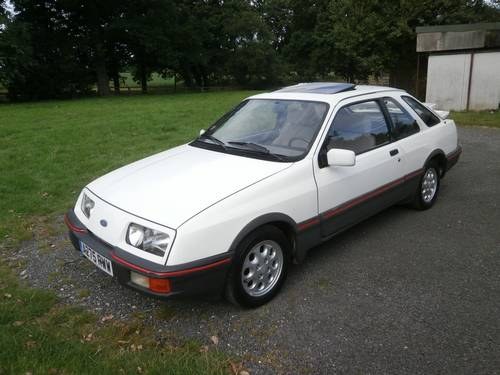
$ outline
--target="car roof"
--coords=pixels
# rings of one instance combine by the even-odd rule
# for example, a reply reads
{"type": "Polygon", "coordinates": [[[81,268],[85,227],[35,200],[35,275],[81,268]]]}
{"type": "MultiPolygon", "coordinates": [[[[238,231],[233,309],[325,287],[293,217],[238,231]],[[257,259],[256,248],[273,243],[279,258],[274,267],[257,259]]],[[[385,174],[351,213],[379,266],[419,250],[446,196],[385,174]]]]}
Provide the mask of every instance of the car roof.
{"type": "Polygon", "coordinates": [[[286,87],[272,92],[255,95],[249,99],[275,99],[296,100],[319,101],[325,102],[331,104],[335,104],[344,99],[352,97],[360,96],[382,92],[396,91],[401,92],[405,92],[404,90],[383,86],[361,85],[356,85],[347,83],[325,82],[315,82],[311,83],[303,83],[296,85],[286,87]]]}

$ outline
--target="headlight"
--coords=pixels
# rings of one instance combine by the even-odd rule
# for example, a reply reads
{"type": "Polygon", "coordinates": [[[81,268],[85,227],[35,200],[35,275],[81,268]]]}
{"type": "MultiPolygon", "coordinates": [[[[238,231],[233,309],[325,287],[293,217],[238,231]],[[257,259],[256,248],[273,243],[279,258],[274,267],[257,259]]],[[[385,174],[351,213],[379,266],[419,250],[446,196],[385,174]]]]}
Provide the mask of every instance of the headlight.
{"type": "Polygon", "coordinates": [[[152,229],[144,227],[138,224],[133,223],[129,225],[126,241],[132,246],[155,255],[163,257],[168,247],[170,241],[170,237],[168,234],[152,229]]]}
{"type": "Polygon", "coordinates": [[[91,211],[94,207],[95,205],[94,201],[88,197],[84,192],[83,195],[81,204],[81,208],[85,216],[88,218],[90,217],[91,211]]]}

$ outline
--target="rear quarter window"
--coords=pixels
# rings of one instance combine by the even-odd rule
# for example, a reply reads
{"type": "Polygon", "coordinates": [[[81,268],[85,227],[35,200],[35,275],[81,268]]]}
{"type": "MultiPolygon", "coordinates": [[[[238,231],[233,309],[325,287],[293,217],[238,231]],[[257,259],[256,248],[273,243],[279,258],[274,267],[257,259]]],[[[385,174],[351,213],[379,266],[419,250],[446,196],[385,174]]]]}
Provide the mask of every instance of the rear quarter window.
{"type": "Polygon", "coordinates": [[[402,96],[402,98],[417,114],[427,126],[431,127],[440,123],[442,121],[435,115],[426,107],[413,98],[408,96],[402,96]]]}

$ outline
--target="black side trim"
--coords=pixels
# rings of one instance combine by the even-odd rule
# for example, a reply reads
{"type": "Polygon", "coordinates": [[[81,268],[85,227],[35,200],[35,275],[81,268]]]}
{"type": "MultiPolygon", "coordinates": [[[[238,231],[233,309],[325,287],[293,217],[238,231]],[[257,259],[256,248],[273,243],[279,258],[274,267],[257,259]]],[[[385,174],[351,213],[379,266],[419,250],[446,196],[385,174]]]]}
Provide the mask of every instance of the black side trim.
{"type": "Polygon", "coordinates": [[[462,151],[462,146],[460,145],[458,145],[456,149],[452,152],[447,155],[446,154],[447,162],[446,167],[446,171],[449,171],[458,161],[461,155],[462,151]]]}

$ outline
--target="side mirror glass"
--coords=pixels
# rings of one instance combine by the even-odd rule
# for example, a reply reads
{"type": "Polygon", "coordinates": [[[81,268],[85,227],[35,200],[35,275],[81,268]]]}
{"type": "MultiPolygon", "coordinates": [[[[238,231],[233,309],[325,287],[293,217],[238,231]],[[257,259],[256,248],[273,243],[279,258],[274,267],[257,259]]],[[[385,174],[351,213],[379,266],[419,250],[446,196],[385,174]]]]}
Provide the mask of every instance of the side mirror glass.
{"type": "Polygon", "coordinates": [[[356,157],[354,151],[343,149],[330,149],[327,153],[327,161],[329,166],[354,166],[356,161],[356,157]]]}
{"type": "Polygon", "coordinates": [[[199,134],[200,136],[204,134],[205,133],[205,129],[200,129],[199,134]]]}

